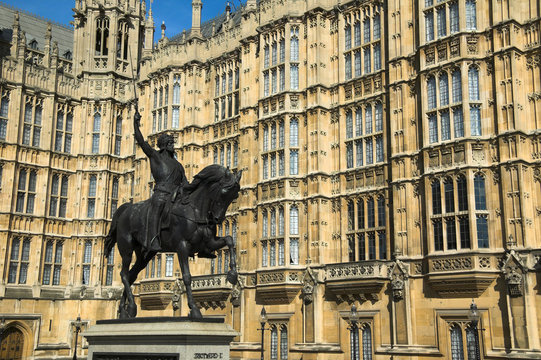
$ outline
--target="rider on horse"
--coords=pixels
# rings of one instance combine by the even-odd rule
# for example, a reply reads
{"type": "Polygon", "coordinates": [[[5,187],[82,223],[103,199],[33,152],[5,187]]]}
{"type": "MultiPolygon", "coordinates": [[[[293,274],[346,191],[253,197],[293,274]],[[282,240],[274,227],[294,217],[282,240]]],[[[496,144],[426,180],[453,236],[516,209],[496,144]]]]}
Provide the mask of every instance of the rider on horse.
{"type": "MultiPolygon", "coordinates": [[[[150,201],[151,205],[148,215],[148,224],[144,247],[150,250],[160,248],[160,242],[159,237],[161,225],[161,220],[168,201],[173,202],[177,196],[182,196],[183,187],[188,183],[185,174],[184,167],[175,159],[174,145],[174,141],[173,137],[167,134],[163,134],[159,137],[158,142],[159,151],[152,148],[144,139],[139,128],[141,116],[136,106],[136,111],[134,117],[134,123],[135,139],[149,159],[150,163],[151,172],[155,182],[154,190],[150,201]]],[[[167,206],[168,211],[171,206],[167,206]]]]}

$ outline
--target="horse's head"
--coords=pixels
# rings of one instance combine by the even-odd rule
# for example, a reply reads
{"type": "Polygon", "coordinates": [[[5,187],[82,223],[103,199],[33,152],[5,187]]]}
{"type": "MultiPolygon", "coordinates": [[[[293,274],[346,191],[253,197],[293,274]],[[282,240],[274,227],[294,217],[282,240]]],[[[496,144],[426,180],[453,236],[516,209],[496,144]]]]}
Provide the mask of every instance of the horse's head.
{"type": "Polygon", "coordinates": [[[231,203],[233,201],[238,197],[238,193],[240,189],[240,181],[242,174],[242,170],[237,172],[232,172],[228,169],[225,169],[223,178],[219,182],[218,187],[218,191],[214,192],[215,196],[209,208],[209,215],[212,221],[218,224],[224,221],[227,209],[231,203]]]}

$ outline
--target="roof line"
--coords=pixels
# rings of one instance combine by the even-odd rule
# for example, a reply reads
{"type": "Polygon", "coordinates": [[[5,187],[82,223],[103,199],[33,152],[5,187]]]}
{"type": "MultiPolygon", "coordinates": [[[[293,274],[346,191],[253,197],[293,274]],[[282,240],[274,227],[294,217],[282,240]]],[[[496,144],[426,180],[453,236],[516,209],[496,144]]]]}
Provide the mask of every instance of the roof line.
{"type": "Polygon", "coordinates": [[[0,1],[0,5],[10,9],[27,15],[44,21],[49,22],[54,25],[62,27],[69,30],[73,30],[73,26],[72,25],[68,25],[52,20],[31,12],[14,6],[6,3],[4,1],[0,1]]]}

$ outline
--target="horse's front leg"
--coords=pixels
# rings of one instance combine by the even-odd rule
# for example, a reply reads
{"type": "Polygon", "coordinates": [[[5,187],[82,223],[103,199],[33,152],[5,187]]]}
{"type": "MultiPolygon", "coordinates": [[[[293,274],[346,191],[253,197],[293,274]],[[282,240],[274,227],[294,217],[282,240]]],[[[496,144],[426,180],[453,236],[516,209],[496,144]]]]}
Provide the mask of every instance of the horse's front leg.
{"type": "Polygon", "coordinates": [[[193,298],[191,286],[191,277],[188,260],[189,251],[187,243],[185,240],[181,240],[179,245],[179,249],[177,253],[182,273],[183,282],[185,286],[187,295],[188,305],[190,309],[189,318],[202,318],[202,315],[200,311],[193,298]]]}
{"type": "Polygon", "coordinates": [[[236,262],[236,250],[234,242],[232,236],[226,236],[224,237],[215,237],[214,239],[210,240],[208,244],[208,248],[212,251],[218,250],[224,246],[227,246],[229,250],[229,265],[230,269],[227,275],[227,281],[234,285],[238,282],[238,276],[236,262]]]}

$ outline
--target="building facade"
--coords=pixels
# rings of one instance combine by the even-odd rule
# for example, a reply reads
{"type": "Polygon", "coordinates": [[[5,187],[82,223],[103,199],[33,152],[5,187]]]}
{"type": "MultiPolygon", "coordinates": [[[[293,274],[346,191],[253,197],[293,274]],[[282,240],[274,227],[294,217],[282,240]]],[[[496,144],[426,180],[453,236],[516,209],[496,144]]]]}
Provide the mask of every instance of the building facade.
{"type": "MultiPolygon", "coordinates": [[[[153,145],[164,131],[175,136],[177,153],[189,180],[208,164],[217,163],[242,172],[241,192],[217,232],[236,239],[240,283],[232,287],[224,279],[229,265],[227,250],[217,251],[217,258],[191,261],[194,294],[205,316],[223,317],[239,334],[232,345],[232,359],[258,359],[261,349],[259,314],[263,305],[268,314],[264,359],[473,359],[477,345],[482,359],[539,358],[541,310],[540,271],[541,239],[541,3],[537,0],[389,0],[343,1],[321,0],[248,0],[240,7],[201,24],[202,0],[192,0],[192,28],[169,38],[162,24],[160,40],[155,44],[152,10],[139,0],[75,0],[73,27],[50,23],[38,17],[1,4],[0,61],[0,298],[1,358],[61,359],[87,353],[83,340],[75,350],[74,321],[80,315],[84,329],[99,319],[116,317],[121,290],[119,253],[104,259],[103,244],[113,211],[122,203],[149,198],[153,184],[147,159],[134,143],[131,100],[137,96],[142,117],[142,131],[153,145]],[[467,314],[473,298],[480,311],[479,331],[475,331],[467,314]],[[358,327],[351,328],[351,304],[358,308],[358,327]]],[[[156,255],[134,286],[140,316],[188,315],[175,254],[156,255]]]]}

